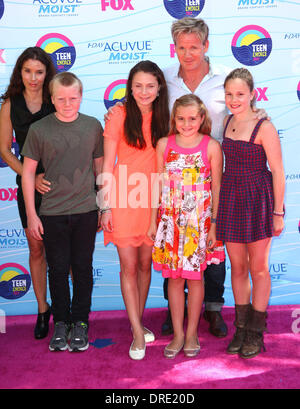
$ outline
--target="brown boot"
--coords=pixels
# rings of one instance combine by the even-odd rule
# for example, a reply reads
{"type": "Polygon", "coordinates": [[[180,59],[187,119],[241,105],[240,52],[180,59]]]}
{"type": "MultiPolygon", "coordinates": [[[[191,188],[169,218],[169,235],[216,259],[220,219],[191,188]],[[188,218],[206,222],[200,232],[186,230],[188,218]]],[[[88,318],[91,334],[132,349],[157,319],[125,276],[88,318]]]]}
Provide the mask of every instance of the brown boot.
{"type": "Polygon", "coordinates": [[[250,315],[248,323],[246,329],[246,335],[241,349],[239,355],[241,357],[246,359],[255,357],[260,353],[263,348],[264,352],[266,350],[264,345],[263,334],[266,329],[266,321],[267,313],[258,311],[252,309],[250,315]]]}
{"type": "Polygon", "coordinates": [[[243,343],[246,333],[246,327],[251,309],[251,304],[247,304],[245,305],[235,305],[235,319],[234,324],[236,328],[236,331],[232,340],[228,346],[226,352],[229,354],[235,354],[239,353],[243,343]]]}

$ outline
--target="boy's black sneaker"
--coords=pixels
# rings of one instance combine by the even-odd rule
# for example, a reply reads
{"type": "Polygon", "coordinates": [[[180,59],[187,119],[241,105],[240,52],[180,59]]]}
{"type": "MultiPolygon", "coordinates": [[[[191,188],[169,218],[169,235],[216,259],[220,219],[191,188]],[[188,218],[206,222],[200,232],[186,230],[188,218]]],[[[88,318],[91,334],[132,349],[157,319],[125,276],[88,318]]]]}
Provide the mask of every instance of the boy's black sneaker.
{"type": "Polygon", "coordinates": [[[69,347],[69,351],[74,352],[84,351],[88,349],[89,345],[88,338],[88,326],[85,322],[81,321],[72,324],[71,330],[69,347]]]}
{"type": "Polygon", "coordinates": [[[55,327],[53,336],[52,337],[49,346],[49,350],[52,351],[64,351],[68,349],[68,338],[70,330],[70,325],[62,321],[60,321],[55,323],[55,327]]]}

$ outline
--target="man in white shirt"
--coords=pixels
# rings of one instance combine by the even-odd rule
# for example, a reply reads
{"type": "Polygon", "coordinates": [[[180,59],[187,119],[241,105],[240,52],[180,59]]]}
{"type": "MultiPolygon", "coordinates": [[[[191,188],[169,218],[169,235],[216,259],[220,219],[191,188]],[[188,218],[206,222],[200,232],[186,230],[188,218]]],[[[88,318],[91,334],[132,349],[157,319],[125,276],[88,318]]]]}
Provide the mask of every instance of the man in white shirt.
{"type": "MultiPolygon", "coordinates": [[[[164,70],[164,74],[167,82],[169,94],[169,106],[171,111],[174,101],[181,96],[186,94],[193,93],[197,95],[205,104],[212,120],[212,136],[221,143],[223,134],[223,121],[228,112],[225,103],[224,86],[223,88],[224,81],[227,75],[231,70],[225,67],[212,65],[206,55],[209,45],[208,38],[209,30],[207,24],[201,19],[186,17],[173,23],[171,30],[177,56],[179,62],[164,70]]],[[[225,262],[218,265],[212,265],[208,266],[205,272],[205,311],[204,316],[210,325],[210,332],[217,337],[225,337],[227,334],[227,327],[221,315],[221,311],[224,301],[225,262]]],[[[168,316],[162,327],[162,334],[171,334],[173,330],[170,312],[168,312],[168,316]]],[[[167,280],[164,281],[164,293],[165,299],[168,299],[167,292],[167,280]]]]}
{"type": "MultiPolygon", "coordinates": [[[[207,57],[207,61],[209,64],[209,71],[193,92],[195,94],[201,98],[208,110],[212,123],[212,136],[221,143],[223,138],[223,122],[224,118],[228,113],[225,103],[224,90],[223,84],[226,77],[231,70],[224,66],[220,65],[213,65],[209,63],[209,59],[207,57]]],[[[182,77],[179,74],[180,65],[178,62],[164,70],[165,78],[168,86],[169,98],[169,104],[170,112],[176,99],[183,95],[191,93],[191,91],[185,83],[182,77]]]]}

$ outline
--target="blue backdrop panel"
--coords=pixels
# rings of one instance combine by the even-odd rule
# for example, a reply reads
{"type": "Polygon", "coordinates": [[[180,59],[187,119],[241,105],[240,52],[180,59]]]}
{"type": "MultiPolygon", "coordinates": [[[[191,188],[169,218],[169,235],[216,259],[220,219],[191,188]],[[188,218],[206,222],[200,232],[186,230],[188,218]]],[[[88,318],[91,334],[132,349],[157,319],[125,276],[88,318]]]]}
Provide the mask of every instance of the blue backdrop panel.
{"type": "MultiPolygon", "coordinates": [[[[70,70],[80,77],[84,86],[84,94],[81,111],[96,117],[104,124],[103,117],[108,107],[124,97],[126,80],[131,67],[141,60],[148,59],[155,61],[162,69],[177,61],[169,29],[173,21],[186,15],[204,18],[210,28],[210,45],[208,54],[213,62],[234,68],[244,66],[250,70],[255,78],[258,106],[265,109],[272,118],[281,138],[286,176],[286,228],[281,237],[273,240],[270,258],[270,272],[272,279],[271,304],[298,304],[300,299],[300,263],[299,259],[300,239],[299,231],[300,197],[300,173],[299,162],[300,140],[300,92],[299,1],[267,0],[76,0],[0,0],[0,92],[4,93],[17,57],[28,46],[38,45],[46,50],[52,57],[58,71],[70,70]]],[[[35,313],[37,308],[29,273],[27,240],[21,225],[17,211],[15,174],[0,160],[0,308],[6,315],[35,313]]],[[[120,290],[118,257],[114,245],[104,247],[102,233],[98,233],[93,265],[94,271],[93,310],[124,309],[120,290]]],[[[162,290],[163,280],[158,272],[153,271],[152,280],[147,307],[160,307],[166,305],[162,290]]],[[[230,265],[227,258],[227,272],[225,296],[226,305],[234,304],[230,282],[230,265]]],[[[18,146],[14,143],[13,151],[18,156],[18,146]]]]}

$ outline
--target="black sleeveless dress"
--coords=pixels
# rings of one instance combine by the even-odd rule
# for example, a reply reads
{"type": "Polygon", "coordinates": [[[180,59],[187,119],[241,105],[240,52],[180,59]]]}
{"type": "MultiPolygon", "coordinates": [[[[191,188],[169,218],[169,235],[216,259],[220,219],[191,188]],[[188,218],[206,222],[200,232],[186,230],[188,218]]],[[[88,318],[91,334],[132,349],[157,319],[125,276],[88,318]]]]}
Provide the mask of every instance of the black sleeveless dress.
{"type": "MultiPolygon", "coordinates": [[[[27,107],[23,93],[10,98],[11,107],[10,116],[15,135],[16,141],[18,143],[20,152],[21,152],[26,139],[29,128],[31,124],[54,112],[55,108],[51,102],[43,102],[40,111],[32,114],[27,107]]],[[[18,186],[17,199],[19,212],[23,228],[27,228],[27,220],[21,182],[21,176],[17,174],[16,181],[18,186]]],[[[36,191],[35,194],[35,199],[37,214],[40,206],[42,195],[36,191]]],[[[40,162],[37,167],[37,174],[45,172],[40,162]]],[[[24,159],[21,154],[20,159],[22,163],[24,159]]]]}

